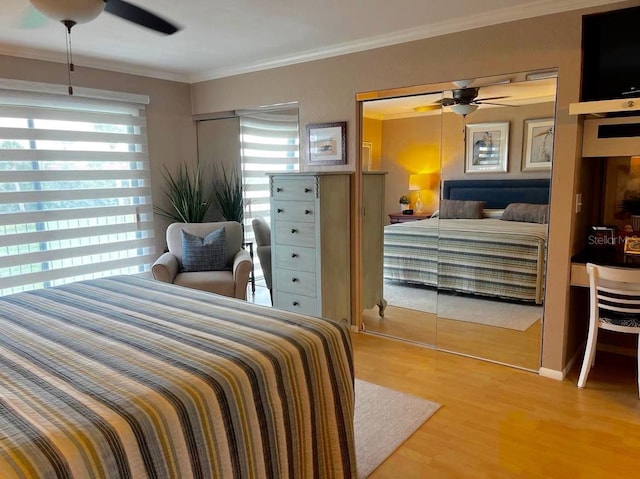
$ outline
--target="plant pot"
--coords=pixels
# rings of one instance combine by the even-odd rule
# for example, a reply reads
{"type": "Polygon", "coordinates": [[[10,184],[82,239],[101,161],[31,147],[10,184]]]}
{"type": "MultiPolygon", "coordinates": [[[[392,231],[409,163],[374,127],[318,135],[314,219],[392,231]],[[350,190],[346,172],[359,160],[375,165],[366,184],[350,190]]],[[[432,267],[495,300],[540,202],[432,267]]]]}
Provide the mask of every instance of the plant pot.
{"type": "Polygon", "coordinates": [[[410,204],[405,204],[401,203],[400,206],[400,211],[403,212],[406,210],[410,209],[410,204]]]}

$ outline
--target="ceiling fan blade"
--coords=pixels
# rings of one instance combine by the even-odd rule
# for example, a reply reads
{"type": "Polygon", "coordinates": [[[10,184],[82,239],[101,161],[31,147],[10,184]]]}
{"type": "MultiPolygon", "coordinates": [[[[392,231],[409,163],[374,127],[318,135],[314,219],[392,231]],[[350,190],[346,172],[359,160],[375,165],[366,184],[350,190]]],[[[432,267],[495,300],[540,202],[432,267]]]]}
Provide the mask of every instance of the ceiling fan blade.
{"type": "Polygon", "coordinates": [[[441,99],[436,101],[436,103],[440,103],[443,106],[450,106],[456,104],[456,101],[452,98],[443,98],[441,99]]]}
{"type": "Polygon", "coordinates": [[[476,100],[478,101],[471,102],[477,104],[490,105],[508,107],[519,107],[519,105],[513,105],[497,103],[484,101],[476,100]]]}
{"type": "Polygon", "coordinates": [[[178,31],[178,27],[171,23],[146,10],[129,3],[123,0],[106,0],[105,11],[124,19],[145,27],[159,32],[168,35],[172,34],[178,31]]]}
{"type": "Polygon", "coordinates": [[[495,97],[491,97],[479,98],[475,100],[477,101],[487,101],[503,99],[508,98],[508,96],[493,96],[495,97]]]}

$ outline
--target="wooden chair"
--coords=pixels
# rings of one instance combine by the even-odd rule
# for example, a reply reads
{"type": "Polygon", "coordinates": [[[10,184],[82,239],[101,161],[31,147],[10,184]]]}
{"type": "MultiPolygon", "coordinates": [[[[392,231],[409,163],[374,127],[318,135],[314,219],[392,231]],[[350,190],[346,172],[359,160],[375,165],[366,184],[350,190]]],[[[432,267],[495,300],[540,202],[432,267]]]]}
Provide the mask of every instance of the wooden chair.
{"type": "Polygon", "coordinates": [[[590,309],[589,330],[585,354],[578,382],[579,389],[584,387],[589,373],[594,364],[598,330],[602,329],[638,335],[638,355],[639,393],[640,391],[640,269],[630,268],[608,267],[588,263],[586,267],[590,282],[590,309]]]}

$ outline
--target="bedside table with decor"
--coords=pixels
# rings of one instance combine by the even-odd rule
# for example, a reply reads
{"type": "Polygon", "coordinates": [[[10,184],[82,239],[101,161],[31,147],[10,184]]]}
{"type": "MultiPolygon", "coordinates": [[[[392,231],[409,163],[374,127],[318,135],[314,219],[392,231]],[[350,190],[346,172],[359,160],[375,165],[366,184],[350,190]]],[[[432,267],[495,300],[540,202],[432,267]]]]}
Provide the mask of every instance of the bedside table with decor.
{"type": "Polygon", "coordinates": [[[421,220],[425,219],[429,219],[433,213],[431,212],[424,212],[419,213],[415,212],[412,214],[405,214],[401,212],[393,213],[388,214],[391,224],[408,222],[421,220]]]}

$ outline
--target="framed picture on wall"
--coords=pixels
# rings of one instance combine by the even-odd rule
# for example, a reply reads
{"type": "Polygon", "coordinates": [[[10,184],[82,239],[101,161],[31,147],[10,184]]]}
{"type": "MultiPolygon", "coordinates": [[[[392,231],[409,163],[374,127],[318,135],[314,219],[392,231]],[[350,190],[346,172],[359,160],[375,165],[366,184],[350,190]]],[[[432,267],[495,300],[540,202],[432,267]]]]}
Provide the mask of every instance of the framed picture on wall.
{"type": "Polygon", "coordinates": [[[307,137],[307,159],[309,164],[318,165],[325,165],[346,164],[346,122],[335,122],[333,123],[324,123],[310,124],[306,125],[307,137]]]}
{"type": "Polygon", "coordinates": [[[465,173],[503,172],[507,172],[508,158],[508,150],[509,122],[495,122],[491,123],[472,124],[466,125],[466,152],[465,173]]]}
{"type": "Polygon", "coordinates": [[[554,122],[553,118],[547,118],[545,119],[537,119],[525,120],[524,125],[523,154],[523,160],[522,171],[533,171],[550,170],[552,165],[554,137],[554,122]]]}

